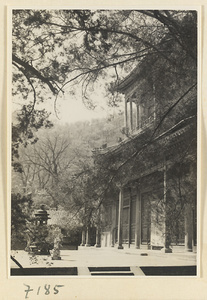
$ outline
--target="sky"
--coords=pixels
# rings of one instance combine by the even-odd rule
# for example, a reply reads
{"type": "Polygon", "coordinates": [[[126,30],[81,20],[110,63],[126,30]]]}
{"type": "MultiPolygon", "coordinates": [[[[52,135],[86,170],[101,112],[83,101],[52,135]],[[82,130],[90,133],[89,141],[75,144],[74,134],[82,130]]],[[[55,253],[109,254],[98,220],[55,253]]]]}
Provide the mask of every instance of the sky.
{"type": "MultiPolygon", "coordinates": [[[[66,93],[66,96],[62,97],[58,99],[56,104],[57,110],[57,115],[55,112],[54,104],[55,98],[36,105],[36,109],[41,109],[45,108],[48,112],[52,113],[50,117],[51,121],[57,124],[69,124],[74,123],[80,121],[90,121],[94,119],[106,118],[119,112],[123,111],[124,101],[123,101],[118,108],[109,108],[106,103],[107,98],[104,98],[103,93],[98,93],[94,94],[93,102],[96,106],[94,110],[90,109],[87,109],[83,102],[81,97],[76,97],[66,93]]],[[[15,112],[19,110],[22,106],[22,102],[21,99],[15,99],[12,105],[12,111],[15,112]]],[[[32,101],[32,97],[30,100],[32,101]]]]}
{"type": "MultiPolygon", "coordinates": [[[[104,90],[103,83],[94,83],[95,89],[96,90],[92,90],[91,95],[87,95],[93,103],[95,103],[96,108],[94,110],[90,110],[85,107],[82,100],[82,84],[77,84],[77,88],[74,88],[73,82],[70,82],[71,78],[70,76],[75,77],[78,73],[77,74],[73,72],[72,75],[70,73],[68,79],[68,84],[64,85],[64,95],[58,94],[58,98],[56,104],[56,109],[54,109],[54,105],[55,99],[49,99],[49,94],[47,98],[47,91],[45,92],[44,103],[36,104],[36,109],[46,109],[46,111],[51,113],[51,120],[59,124],[72,123],[79,121],[82,121],[100,118],[105,118],[124,109],[109,109],[106,104],[107,100],[103,95],[104,90]],[[73,96],[72,94],[72,90],[75,90],[73,96]]],[[[76,34],[75,32],[74,36],[69,39],[65,39],[65,40],[62,46],[56,45],[54,52],[55,54],[55,59],[60,63],[68,63],[68,59],[67,55],[64,56],[60,55],[64,48],[69,46],[68,43],[74,43],[79,47],[83,42],[83,34],[76,34]]],[[[21,109],[22,105],[22,100],[21,96],[13,97],[12,111],[15,111],[21,109]]],[[[27,97],[27,103],[33,103],[33,92],[27,97]]],[[[45,60],[50,59],[52,57],[50,52],[45,54],[45,60]]],[[[109,75],[114,74],[114,70],[108,70],[109,75]]],[[[37,32],[36,35],[40,34],[41,30],[36,28],[37,32]]],[[[94,14],[94,18],[98,18],[98,14],[94,14]]],[[[35,55],[39,55],[39,51],[35,52],[34,51],[35,55]]],[[[103,81],[107,81],[106,77],[103,81]]],[[[25,104],[25,98],[24,101],[25,104]]]]}
{"type": "Polygon", "coordinates": [[[70,99],[69,101],[63,101],[60,106],[59,110],[60,112],[59,116],[60,120],[59,119],[60,123],[72,123],[83,120],[83,121],[88,120],[90,120],[96,118],[102,118],[107,116],[107,110],[102,109],[98,108],[94,110],[90,110],[86,108],[81,100],[70,99]]]}
{"type": "Polygon", "coordinates": [[[89,109],[84,105],[83,101],[78,91],[76,95],[72,95],[66,91],[65,95],[57,100],[57,110],[58,114],[56,116],[54,109],[54,102],[49,104],[52,107],[46,109],[51,112],[52,119],[56,121],[57,123],[62,124],[68,123],[68,124],[80,121],[89,121],[93,119],[106,118],[121,111],[123,111],[124,101],[120,104],[118,108],[110,108],[107,104],[107,99],[104,95],[102,89],[98,89],[91,94],[90,98],[95,106],[95,109],[89,109]]]}

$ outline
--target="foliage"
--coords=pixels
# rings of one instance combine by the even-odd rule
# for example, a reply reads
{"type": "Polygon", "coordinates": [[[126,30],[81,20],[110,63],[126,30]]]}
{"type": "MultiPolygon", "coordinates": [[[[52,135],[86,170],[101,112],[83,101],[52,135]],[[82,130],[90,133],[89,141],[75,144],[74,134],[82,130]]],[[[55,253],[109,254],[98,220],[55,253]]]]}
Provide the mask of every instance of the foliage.
{"type": "MultiPolygon", "coordinates": [[[[160,138],[163,134],[169,135],[172,129],[192,121],[194,125],[186,145],[187,149],[195,144],[197,63],[197,16],[196,11],[121,10],[95,10],[13,10],[13,95],[21,104],[13,130],[14,169],[20,173],[26,189],[32,190],[38,203],[44,195],[50,205],[56,207],[60,204],[73,213],[73,217],[79,219],[82,225],[92,225],[99,222],[98,213],[107,196],[116,194],[116,187],[124,184],[135,175],[137,171],[150,166],[155,158],[154,154],[158,153],[159,158],[165,155],[160,138]],[[57,101],[64,95],[69,98],[75,95],[80,96],[87,107],[93,109],[95,105],[92,95],[96,89],[105,89],[109,106],[118,106],[120,99],[117,93],[121,91],[122,78],[131,71],[137,83],[137,90],[134,96],[141,100],[141,104],[151,103],[156,99],[157,110],[156,121],[152,129],[143,131],[138,139],[129,133],[127,142],[116,128],[116,120],[120,120],[121,116],[111,122],[94,120],[90,125],[80,122],[71,127],[62,128],[46,137],[44,130],[42,136],[33,132],[42,127],[52,127],[48,121],[49,113],[41,107],[53,99],[56,112],[57,101]],[[112,141],[121,137],[120,144],[111,147],[106,155],[103,148],[112,145],[112,141]],[[94,152],[92,159],[91,150],[97,148],[94,152]],[[30,138],[32,144],[27,146],[30,138]],[[23,148],[20,143],[28,147],[23,148]]],[[[185,164],[188,152],[186,156],[179,160],[179,164],[185,164]]],[[[181,202],[188,195],[182,190],[181,202]]],[[[191,178],[189,185],[196,181],[191,178]]]]}
{"type": "MultiPolygon", "coordinates": [[[[54,246],[54,239],[58,237],[60,241],[61,241],[63,237],[60,230],[59,226],[55,225],[49,225],[43,224],[45,225],[38,225],[34,223],[36,222],[32,222],[27,225],[27,233],[30,237],[30,244],[34,246],[35,246],[34,253],[39,254],[49,254],[49,250],[52,250],[54,246]]],[[[30,251],[29,247],[27,250],[30,251]]]]}
{"type": "Polygon", "coordinates": [[[20,69],[17,75],[22,78],[21,74],[25,72],[28,78],[36,83],[36,78],[41,84],[45,84],[53,93],[57,93],[62,88],[58,85],[65,85],[68,78],[68,74],[72,75],[70,81],[75,80],[76,76],[82,77],[92,76],[91,80],[95,80],[99,74],[103,77],[105,74],[104,69],[121,65],[128,64],[128,70],[130,69],[130,61],[140,61],[142,57],[156,53],[162,57],[170,64],[177,65],[175,58],[181,55],[196,60],[196,11],[151,11],[97,10],[95,11],[85,10],[13,10],[13,62],[16,69],[20,69]],[[169,46],[176,42],[176,46],[171,50],[169,46]]]}
{"type": "MultiPolygon", "coordinates": [[[[30,120],[35,119],[35,127],[43,126],[49,114],[43,109],[38,109],[41,103],[45,103],[53,98],[55,107],[57,99],[64,93],[69,97],[75,94],[79,96],[77,89],[79,85],[84,104],[90,108],[94,108],[92,97],[94,91],[104,85],[107,91],[108,105],[119,105],[119,97],[114,88],[128,72],[145,58],[148,62],[143,69],[142,78],[151,72],[151,62],[155,62],[154,75],[157,85],[161,90],[157,90],[158,98],[163,92],[163,80],[168,79],[172,91],[173,86],[171,78],[172,73],[179,83],[179,74],[186,74],[186,80],[196,77],[196,73],[197,30],[196,26],[197,18],[196,11],[192,11],[124,10],[18,10],[13,10],[13,54],[12,59],[13,67],[13,95],[20,103],[20,109],[18,113],[18,124],[24,124],[18,126],[18,132],[25,134],[28,138],[31,134],[30,120]],[[69,87],[69,95],[65,89],[69,87]]],[[[148,91],[146,83],[143,90],[148,91]]],[[[184,92],[181,88],[180,95],[184,92]]],[[[21,139],[17,137],[18,143],[21,139]]]]}
{"type": "Polygon", "coordinates": [[[62,232],[65,238],[63,238],[62,245],[65,243],[65,244],[74,245],[80,245],[81,241],[81,237],[82,227],[81,225],[76,225],[72,224],[72,226],[68,227],[64,227],[62,230],[62,232]]]}
{"type": "Polygon", "coordinates": [[[11,247],[12,249],[21,244],[26,245],[26,238],[25,233],[28,223],[31,222],[32,218],[32,206],[33,202],[32,201],[31,194],[25,195],[18,194],[12,193],[11,198],[11,247]]]}
{"type": "MultiPolygon", "coordinates": [[[[77,209],[79,215],[83,214],[84,200],[88,206],[93,207],[93,199],[98,197],[94,195],[96,187],[98,184],[97,178],[101,179],[97,174],[94,165],[92,155],[92,150],[96,147],[106,143],[110,145],[120,137],[120,124],[122,124],[123,116],[115,116],[109,120],[105,119],[98,120],[94,120],[89,124],[85,122],[80,122],[73,125],[61,126],[56,126],[52,129],[48,130],[41,130],[37,136],[38,140],[35,144],[19,148],[19,159],[15,159],[14,163],[21,166],[21,172],[13,171],[13,182],[18,183],[18,191],[22,192],[27,191],[33,194],[34,207],[38,208],[43,202],[50,208],[57,208],[61,205],[70,212],[75,217],[77,209]],[[22,191],[20,188],[22,185],[22,191]]],[[[12,188],[15,189],[14,183],[12,188]]]]}
{"type": "MultiPolygon", "coordinates": [[[[20,145],[23,144],[25,148],[29,143],[33,144],[37,142],[37,138],[35,136],[34,132],[43,127],[46,128],[50,128],[53,126],[51,122],[48,118],[50,114],[44,109],[40,110],[28,111],[26,105],[23,105],[21,111],[17,114],[16,118],[16,122],[12,127],[12,158],[18,158],[18,150],[20,145]]],[[[15,164],[13,166],[17,167],[15,164]]]]}
{"type": "Polygon", "coordinates": [[[49,249],[53,249],[54,239],[58,235],[62,240],[62,235],[58,226],[53,225],[49,226],[45,225],[41,226],[35,224],[34,209],[35,211],[34,204],[31,194],[24,195],[12,193],[11,200],[11,249],[18,249],[23,247],[25,248],[28,241],[28,235],[30,236],[31,242],[35,242],[35,244],[41,253],[49,249]]]}

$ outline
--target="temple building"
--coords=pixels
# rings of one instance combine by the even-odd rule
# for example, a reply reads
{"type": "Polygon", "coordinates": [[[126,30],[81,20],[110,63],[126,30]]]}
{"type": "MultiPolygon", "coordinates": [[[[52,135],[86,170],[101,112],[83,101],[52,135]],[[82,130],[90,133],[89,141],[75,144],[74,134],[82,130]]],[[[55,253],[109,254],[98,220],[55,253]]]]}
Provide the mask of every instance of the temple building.
{"type": "Polygon", "coordinates": [[[197,167],[197,98],[196,85],[190,82],[187,83],[187,78],[178,76],[167,86],[167,81],[171,79],[166,77],[166,71],[157,78],[156,71],[156,62],[150,66],[152,71],[143,75],[143,70],[147,67],[144,61],[143,66],[136,67],[116,88],[118,92],[123,94],[125,98],[124,129],[122,128],[125,138],[114,144],[96,150],[94,156],[98,164],[106,165],[106,169],[115,169],[121,174],[117,177],[113,193],[107,195],[107,199],[102,204],[100,216],[100,224],[97,238],[99,247],[116,247],[120,249],[131,247],[139,249],[158,249],[164,252],[169,253],[178,249],[185,251],[196,251],[197,237],[197,224],[196,220],[197,202],[197,177],[196,173],[197,167]]]}

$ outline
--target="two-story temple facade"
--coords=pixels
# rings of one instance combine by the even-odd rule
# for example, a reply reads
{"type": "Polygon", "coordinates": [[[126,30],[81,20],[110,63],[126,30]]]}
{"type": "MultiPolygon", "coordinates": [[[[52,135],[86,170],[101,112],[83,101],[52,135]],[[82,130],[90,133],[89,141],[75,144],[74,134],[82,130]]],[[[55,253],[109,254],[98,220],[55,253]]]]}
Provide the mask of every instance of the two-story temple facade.
{"type": "MultiPolygon", "coordinates": [[[[112,146],[96,150],[95,156],[103,162],[109,160],[111,165],[116,165],[118,172],[122,173],[116,182],[115,192],[108,197],[101,207],[100,225],[97,230],[97,238],[96,245],[103,247],[117,247],[121,249],[128,247],[133,247],[139,249],[159,249],[167,253],[180,249],[184,251],[196,251],[197,237],[197,224],[196,220],[197,212],[197,191],[196,187],[197,153],[197,120],[196,116],[197,108],[196,87],[191,84],[191,88],[183,88],[182,96],[172,93],[166,101],[165,96],[157,97],[162,94],[157,90],[156,81],[152,74],[145,79],[148,83],[147,90],[143,90],[142,81],[139,76],[139,69],[135,68],[117,87],[117,91],[125,95],[124,130],[126,138],[112,146]]],[[[179,82],[177,88],[183,85],[179,82]]]]}

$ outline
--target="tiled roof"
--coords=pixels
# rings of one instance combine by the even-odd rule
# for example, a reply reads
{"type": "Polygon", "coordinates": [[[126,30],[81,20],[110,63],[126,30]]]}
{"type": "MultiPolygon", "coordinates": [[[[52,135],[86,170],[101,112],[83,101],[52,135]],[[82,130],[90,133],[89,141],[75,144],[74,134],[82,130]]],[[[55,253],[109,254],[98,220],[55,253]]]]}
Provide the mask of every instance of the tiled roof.
{"type": "Polygon", "coordinates": [[[171,128],[156,136],[153,132],[152,125],[153,127],[153,123],[149,124],[149,126],[145,128],[142,128],[133,132],[130,136],[131,137],[126,137],[124,140],[109,147],[103,148],[98,148],[94,149],[93,153],[96,155],[103,155],[113,153],[113,154],[117,152],[121,151],[122,147],[127,144],[140,138],[147,132],[149,133],[151,130],[151,136],[153,137],[152,142],[155,142],[161,140],[165,143],[169,142],[168,141],[180,136],[186,132],[191,126],[195,122],[195,118],[194,116],[182,120],[180,121],[175,125],[171,127],[171,128]]]}

